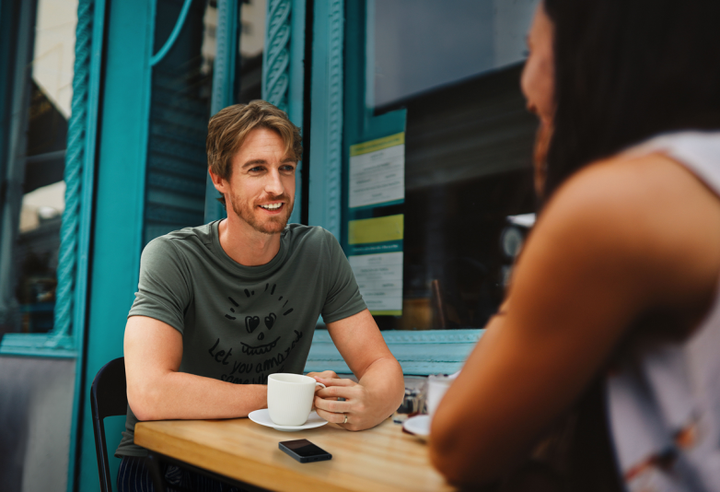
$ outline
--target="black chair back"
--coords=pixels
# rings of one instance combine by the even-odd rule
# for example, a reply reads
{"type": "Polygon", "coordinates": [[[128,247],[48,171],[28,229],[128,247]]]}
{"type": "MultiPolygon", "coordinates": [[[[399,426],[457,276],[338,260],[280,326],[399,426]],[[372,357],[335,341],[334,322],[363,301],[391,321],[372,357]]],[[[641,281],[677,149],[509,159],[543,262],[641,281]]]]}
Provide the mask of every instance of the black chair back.
{"type": "Polygon", "coordinates": [[[104,424],[104,419],[111,416],[126,415],[128,403],[127,399],[125,367],[124,358],[120,357],[109,362],[99,370],[91,386],[91,408],[101,490],[105,492],[112,492],[111,477],[108,458],[104,424]]]}

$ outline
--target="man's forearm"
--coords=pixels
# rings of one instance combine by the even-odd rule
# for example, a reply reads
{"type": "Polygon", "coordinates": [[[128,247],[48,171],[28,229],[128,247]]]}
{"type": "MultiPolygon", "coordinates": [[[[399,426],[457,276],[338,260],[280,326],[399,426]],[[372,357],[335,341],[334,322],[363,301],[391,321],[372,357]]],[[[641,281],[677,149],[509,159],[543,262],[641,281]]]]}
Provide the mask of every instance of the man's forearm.
{"type": "Polygon", "coordinates": [[[183,336],[174,328],[159,320],[142,316],[131,316],[126,325],[124,347],[128,402],[135,416],[141,420],[230,418],[247,416],[249,412],[266,406],[267,393],[265,385],[244,385],[231,383],[178,371],[183,355],[183,336]]]}
{"type": "Polygon", "coordinates": [[[244,417],[254,410],[267,407],[267,385],[236,384],[180,372],[170,372],[146,379],[134,385],[128,384],[128,398],[130,407],[139,420],[188,419],[207,419],[244,417]]]}

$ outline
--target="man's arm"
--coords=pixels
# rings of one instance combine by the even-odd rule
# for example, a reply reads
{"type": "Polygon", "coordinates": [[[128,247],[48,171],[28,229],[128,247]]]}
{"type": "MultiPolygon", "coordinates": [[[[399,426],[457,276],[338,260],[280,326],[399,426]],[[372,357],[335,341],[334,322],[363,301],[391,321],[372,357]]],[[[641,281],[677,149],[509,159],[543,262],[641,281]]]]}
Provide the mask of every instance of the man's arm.
{"type": "Polygon", "coordinates": [[[140,420],[230,418],[247,416],[251,411],[266,407],[267,393],[265,385],[248,385],[236,384],[186,373],[178,372],[183,352],[182,335],[168,324],[149,317],[131,316],[128,320],[125,331],[124,346],[128,400],[133,413],[140,420]]]}
{"type": "Polygon", "coordinates": [[[401,367],[388,348],[370,312],[366,309],[355,315],[328,324],[328,331],[340,353],[352,371],[358,379],[358,383],[348,379],[326,379],[319,375],[315,378],[327,386],[316,393],[315,404],[318,415],[331,422],[342,424],[347,416],[347,423],[343,426],[349,430],[361,430],[374,427],[387,418],[401,405],[404,392],[404,381],[401,367]],[[336,401],[343,397],[346,401],[336,401]]]}

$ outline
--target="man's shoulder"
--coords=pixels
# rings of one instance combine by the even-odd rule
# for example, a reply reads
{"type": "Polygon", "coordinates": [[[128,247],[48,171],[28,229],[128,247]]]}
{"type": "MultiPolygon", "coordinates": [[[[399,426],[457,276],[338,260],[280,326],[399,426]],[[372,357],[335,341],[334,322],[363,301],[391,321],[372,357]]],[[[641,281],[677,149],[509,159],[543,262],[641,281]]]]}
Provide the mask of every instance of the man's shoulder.
{"type": "Polygon", "coordinates": [[[165,245],[165,247],[171,244],[181,245],[182,244],[207,244],[212,242],[213,234],[213,222],[199,226],[188,227],[166,233],[151,240],[147,245],[165,245]]]}
{"type": "Polygon", "coordinates": [[[213,233],[212,222],[201,226],[189,227],[173,231],[157,237],[153,239],[144,247],[142,255],[145,263],[162,264],[174,263],[182,259],[193,258],[200,256],[204,256],[212,249],[213,233]]]}
{"type": "Polygon", "coordinates": [[[327,230],[319,226],[311,226],[292,223],[294,224],[288,224],[283,234],[283,239],[293,245],[309,245],[313,246],[331,241],[336,241],[336,240],[333,234],[327,230]]]}
{"type": "Polygon", "coordinates": [[[291,224],[286,227],[284,238],[288,261],[293,264],[300,262],[306,267],[315,269],[316,273],[320,271],[335,271],[339,266],[338,262],[347,261],[338,240],[330,231],[318,226],[309,226],[298,224],[291,224]]]}

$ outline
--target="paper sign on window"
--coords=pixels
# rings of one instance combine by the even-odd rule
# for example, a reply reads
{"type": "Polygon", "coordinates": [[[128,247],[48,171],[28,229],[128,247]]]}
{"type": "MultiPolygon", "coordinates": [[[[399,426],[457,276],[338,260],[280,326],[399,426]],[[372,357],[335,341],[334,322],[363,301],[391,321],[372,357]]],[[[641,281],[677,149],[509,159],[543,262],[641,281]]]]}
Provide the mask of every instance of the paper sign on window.
{"type": "Polygon", "coordinates": [[[371,313],[375,315],[393,315],[398,316],[402,314],[403,294],[403,253],[404,215],[397,215],[349,221],[348,237],[351,253],[348,258],[362,295],[371,313]]]}
{"type": "Polygon", "coordinates": [[[404,176],[405,153],[404,132],[390,136],[350,146],[349,173],[349,207],[352,208],[403,200],[405,195],[404,176]]]}

